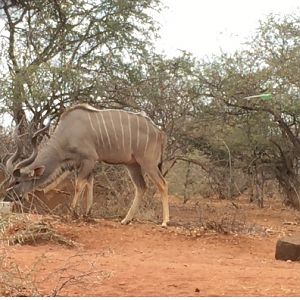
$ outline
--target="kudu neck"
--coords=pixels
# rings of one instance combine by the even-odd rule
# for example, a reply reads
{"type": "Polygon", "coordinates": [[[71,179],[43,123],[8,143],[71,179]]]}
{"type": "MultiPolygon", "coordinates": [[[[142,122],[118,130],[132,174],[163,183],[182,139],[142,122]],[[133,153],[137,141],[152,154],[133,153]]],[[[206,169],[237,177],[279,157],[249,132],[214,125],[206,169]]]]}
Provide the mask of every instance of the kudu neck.
{"type": "Polygon", "coordinates": [[[55,179],[56,175],[60,170],[63,163],[64,157],[59,156],[59,152],[55,147],[51,147],[50,145],[43,151],[39,152],[35,160],[28,168],[31,172],[37,168],[44,167],[44,169],[43,173],[39,178],[35,179],[35,187],[39,187],[49,183],[53,180],[55,179]]]}

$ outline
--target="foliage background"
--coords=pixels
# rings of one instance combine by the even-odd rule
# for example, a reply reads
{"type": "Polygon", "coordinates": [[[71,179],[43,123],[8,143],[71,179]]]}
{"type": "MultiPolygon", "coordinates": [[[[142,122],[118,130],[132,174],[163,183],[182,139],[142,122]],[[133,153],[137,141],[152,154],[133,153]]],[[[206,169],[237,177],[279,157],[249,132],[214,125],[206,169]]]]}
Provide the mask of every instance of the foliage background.
{"type": "MultiPolygon", "coordinates": [[[[156,52],[153,43],[157,37],[159,25],[152,16],[163,8],[159,0],[58,0],[50,1],[28,0],[3,0],[0,4],[0,15],[6,26],[0,37],[1,46],[0,59],[1,63],[0,86],[1,114],[10,114],[15,124],[19,124],[20,134],[33,131],[50,118],[55,125],[63,109],[75,103],[86,102],[100,108],[119,108],[136,111],[144,110],[169,136],[165,156],[164,169],[170,182],[170,191],[187,200],[196,195],[211,196],[232,199],[244,194],[263,207],[264,195],[280,194],[284,204],[300,209],[299,185],[299,166],[300,144],[299,138],[300,38],[300,19],[298,14],[280,16],[270,15],[260,23],[255,36],[249,38],[247,47],[234,53],[197,59],[185,51],[178,56],[170,58],[156,52]],[[244,97],[269,92],[273,97],[267,101],[257,97],[248,101],[244,97]]],[[[12,148],[10,129],[2,128],[2,159],[12,148]]],[[[30,152],[29,135],[24,135],[24,157],[30,152]]],[[[111,175],[116,181],[118,176],[111,175]]]]}

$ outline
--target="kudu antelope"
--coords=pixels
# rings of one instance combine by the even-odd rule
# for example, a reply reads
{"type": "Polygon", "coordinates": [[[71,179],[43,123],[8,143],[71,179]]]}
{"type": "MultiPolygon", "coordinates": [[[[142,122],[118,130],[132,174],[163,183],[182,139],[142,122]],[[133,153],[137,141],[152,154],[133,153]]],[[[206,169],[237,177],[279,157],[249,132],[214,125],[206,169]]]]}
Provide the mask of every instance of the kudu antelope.
{"type": "Polygon", "coordinates": [[[79,104],[70,108],[62,114],[57,127],[45,146],[38,152],[34,152],[31,158],[17,164],[14,169],[13,174],[14,180],[7,192],[21,196],[39,187],[47,186],[66,170],[72,169],[77,171],[74,197],[70,208],[74,210],[79,199],[86,189],[86,214],[90,213],[93,201],[93,170],[97,161],[102,161],[111,164],[122,164],[126,166],[135,188],[135,196],[131,206],[126,216],[122,221],[123,225],[129,223],[133,218],[139,203],[145,192],[146,186],[143,174],[145,172],[156,186],[161,194],[163,210],[163,219],[162,226],[166,226],[169,220],[168,185],[161,172],[160,167],[165,140],[165,134],[144,114],[128,112],[121,110],[99,110],[86,104],[79,104]]]}

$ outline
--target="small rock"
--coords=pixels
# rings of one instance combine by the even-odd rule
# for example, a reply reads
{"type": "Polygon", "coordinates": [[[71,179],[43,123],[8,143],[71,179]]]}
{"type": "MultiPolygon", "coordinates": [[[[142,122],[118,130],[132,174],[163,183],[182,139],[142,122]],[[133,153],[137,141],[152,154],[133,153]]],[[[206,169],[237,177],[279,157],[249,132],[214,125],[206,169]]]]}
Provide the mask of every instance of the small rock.
{"type": "Polygon", "coordinates": [[[282,225],[297,225],[297,222],[287,221],[286,221],[282,223],[284,224],[282,225]]]}
{"type": "Polygon", "coordinates": [[[292,236],[286,236],[282,238],[277,241],[276,246],[275,259],[277,259],[287,261],[299,261],[300,259],[300,234],[296,234],[292,236]]]}

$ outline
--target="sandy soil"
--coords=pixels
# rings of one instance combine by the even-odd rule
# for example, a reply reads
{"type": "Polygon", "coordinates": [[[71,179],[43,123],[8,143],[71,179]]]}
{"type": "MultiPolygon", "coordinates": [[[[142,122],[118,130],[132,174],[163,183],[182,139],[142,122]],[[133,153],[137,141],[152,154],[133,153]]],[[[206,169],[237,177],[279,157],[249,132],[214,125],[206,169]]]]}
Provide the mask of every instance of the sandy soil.
{"type": "MultiPolygon", "coordinates": [[[[34,283],[37,293],[41,295],[82,296],[300,296],[300,263],[277,261],[273,257],[278,236],[299,230],[298,222],[294,222],[296,214],[287,210],[275,210],[271,208],[260,210],[253,206],[248,218],[271,229],[269,234],[223,234],[212,231],[195,236],[178,233],[178,226],[164,229],[155,224],[135,222],[127,226],[120,225],[117,221],[97,220],[93,223],[62,223],[58,221],[53,222],[54,228],[60,233],[76,242],[76,246],[71,248],[51,242],[34,245],[18,245],[1,247],[8,259],[15,262],[20,270],[28,275],[28,282],[34,283]]],[[[180,212],[173,203],[173,211],[180,212]]]]}

